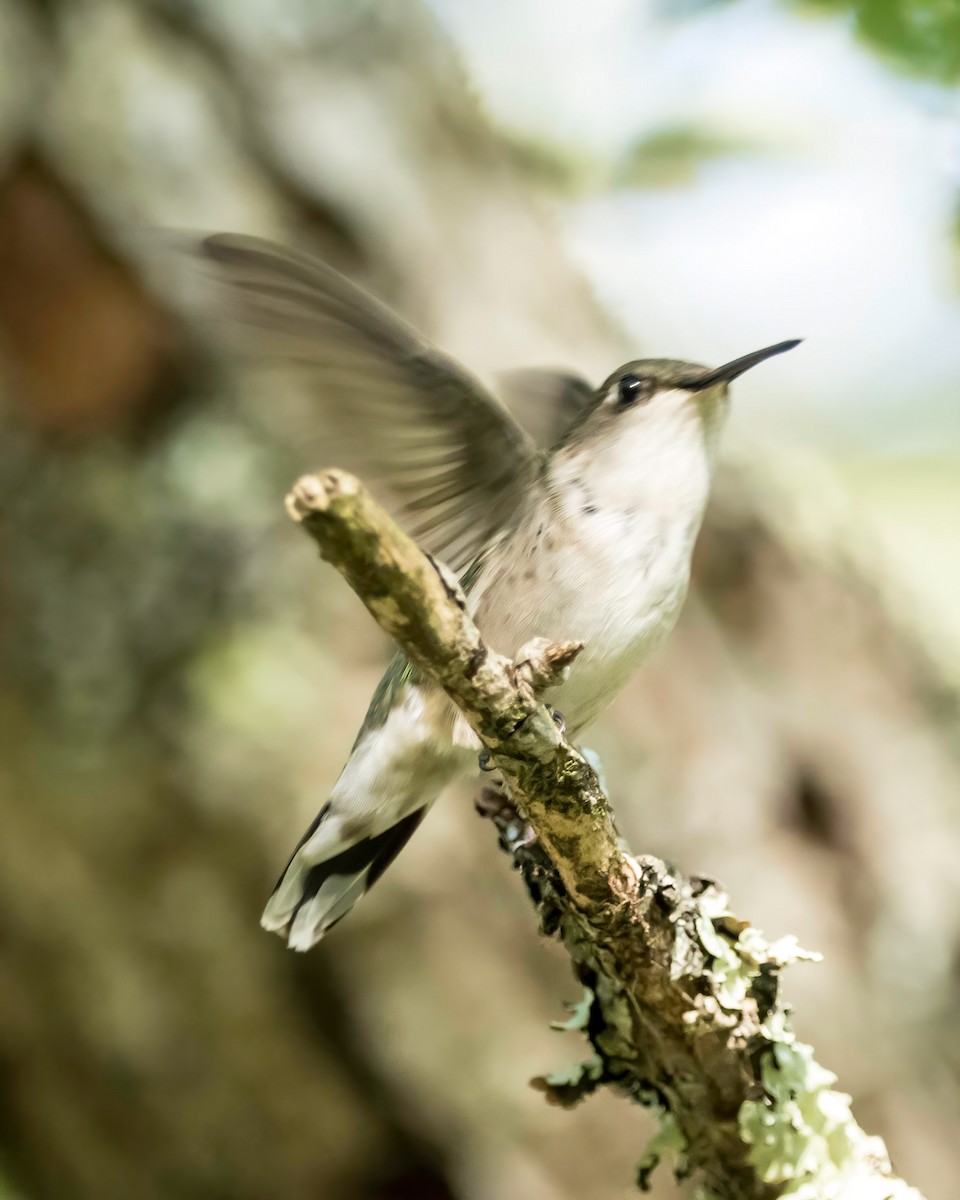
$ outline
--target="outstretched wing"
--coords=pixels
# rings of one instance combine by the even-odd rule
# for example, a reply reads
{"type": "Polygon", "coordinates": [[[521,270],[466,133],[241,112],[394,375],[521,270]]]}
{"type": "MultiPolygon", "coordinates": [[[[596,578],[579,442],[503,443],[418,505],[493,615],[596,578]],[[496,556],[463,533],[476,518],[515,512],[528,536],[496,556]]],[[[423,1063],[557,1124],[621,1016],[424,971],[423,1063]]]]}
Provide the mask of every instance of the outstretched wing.
{"type": "Polygon", "coordinates": [[[201,241],[199,255],[217,290],[216,312],[250,338],[252,352],[304,365],[322,401],[323,464],[355,470],[424,547],[460,571],[493,533],[513,519],[539,473],[543,455],[500,402],[460,364],[427,343],[397,315],[323,262],[259,239],[236,235],[217,235],[201,241]]]}

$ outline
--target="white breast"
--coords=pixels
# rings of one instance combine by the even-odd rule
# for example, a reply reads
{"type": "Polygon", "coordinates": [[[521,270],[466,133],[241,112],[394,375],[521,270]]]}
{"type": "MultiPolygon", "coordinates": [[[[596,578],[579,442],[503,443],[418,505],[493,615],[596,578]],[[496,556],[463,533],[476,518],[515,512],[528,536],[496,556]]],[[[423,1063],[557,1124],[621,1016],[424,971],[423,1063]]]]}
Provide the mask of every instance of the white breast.
{"type": "Polygon", "coordinates": [[[699,522],[676,512],[600,506],[583,488],[567,487],[545,499],[535,521],[491,551],[471,601],[481,631],[496,649],[512,655],[535,636],[583,641],[585,648],[562,688],[548,699],[563,713],[571,732],[584,727],[613,698],[645,655],[671,631],[686,595],[690,557],[699,522]]]}
{"type": "Polygon", "coordinates": [[[658,393],[652,403],[612,421],[602,412],[595,431],[561,446],[551,459],[541,487],[515,529],[490,548],[470,601],[482,634],[501,652],[513,655],[532,637],[581,640],[585,647],[558,694],[548,697],[564,715],[572,732],[584,728],[613,697],[640,662],[672,630],[686,594],[692,552],[709,492],[713,438],[702,398],[681,390],[658,393]]]}

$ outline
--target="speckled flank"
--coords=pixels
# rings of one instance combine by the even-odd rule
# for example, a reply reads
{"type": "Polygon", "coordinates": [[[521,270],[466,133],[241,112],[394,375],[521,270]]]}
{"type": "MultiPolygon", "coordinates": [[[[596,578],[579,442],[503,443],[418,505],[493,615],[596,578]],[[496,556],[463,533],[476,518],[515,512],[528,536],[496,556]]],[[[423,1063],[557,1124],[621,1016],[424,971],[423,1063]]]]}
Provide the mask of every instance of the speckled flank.
{"type": "Polygon", "coordinates": [[[603,454],[604,471],[597,470],[594,439],[561,447],[550,464],[544,491],[521,528],[491,548],[469,601],[482,635],[501,651],[512,654],[533,636],[577,639],[586,646],[567,682],[548,697],[564,713],[573,734],[585,728],[617,693],[645,656],[667,636],[676,621],[687,591],[690,559],[709,492],[712,450],[710,422],[704,421],[705,399],[674,391],[654,398],[659,407],[640,442],[628,436],[613,441],[603,454]]]}

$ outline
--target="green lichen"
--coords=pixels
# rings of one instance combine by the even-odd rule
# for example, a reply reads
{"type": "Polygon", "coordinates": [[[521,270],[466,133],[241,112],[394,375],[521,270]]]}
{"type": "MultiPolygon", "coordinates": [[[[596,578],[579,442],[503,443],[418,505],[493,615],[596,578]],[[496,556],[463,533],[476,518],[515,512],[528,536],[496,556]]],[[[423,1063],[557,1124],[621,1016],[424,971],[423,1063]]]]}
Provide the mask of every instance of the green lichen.
{"type": "Polygon", "coordinates": [[[544,1092],[549,1102],[564,1108],[571,1108],[597,1089],[604,1080],[605,1073],[603,1059],[595,1053],[584,1061],[546,1075],[536,1077],[530,1081],[531,1086],[537,1090],[544,1092]]]}
{"type": "Polygon", "coordinates": [[[660,1164],[668,1155],[676,1159],[675,1173],[679,1179],[683,1173],[683,1157],[687,1149],[687,1142],[672,1114],[658,1104],[651,1104],[649,1107],[659,1120],[659,1128],[646,1145],[643,1155],[637,1169],[637,1186],[642,1191],[649,1191],[652,1174],[660,1164]]]}
{"type": "Polygon", "coordinates": [[[760,931],[734,917],[729,908],[727,895],[716,889],[710,889],[701,898],[695,924],[698,939],[711,960],[706,972],[713,980],[718,1003],[728,1011],[740,1011],[754,981],[765,967],[778,970],[799,961],[820,961],[821,955],[803,949],[792,935],[768,944],[760,931]]]}
{"type": "Polygon", "coordinates": [[[783,1013],[779,1013],[762,1027],[771,1044],[762,1061],[763,1099],[743,1102],[739,1116],[741,1135],[751,1148],[750,1157],[760,1176],[768,1183],[786,1185],[781,1195],[803,1200],[921,1200],[920,1193],[890,1175],[890,1163],[882,1140],[864,1134],[850,1112],[851,1097],[835,1090],[836,1076],[816,1063],[811,1047],[796,1040],[783,1013]]]}
{"type": "MultiPolygon", "coordinates": [[[[883,1141],[865,1135],[852,1116],[849,1096],[834,1089],[837,1077],[816,1062],[811,1047],[796,1040],[783,1007],[775,1006],[760,1029],[770,1043],[761,1060],[762,1099],[744,1101],[739,1114],[740,1135],[750,1147],[750,1160],[764,1182],[783,1187],[782,1196],[805,1200],[921,1200],[919,1192],[893,1177],[883,1141]]],[[[729,911],[726,895],[712,888],[702,895],[694,924],[698,941],[709,960],[706,972],[712,980],[717,1001],[725,1010],[740,1011],[761,971],[779,970],[797,961],[817,961],[821,956],[802,949],[792,935],[769,944],[760,931],[735,919],[729,911]]]]}
{"type": "MultiPolygon", "coordinates": [[[[606,1080],[605,1060],[595,1051],[586,1060],[569,1067],[532,1079],[531,1086],[545,1093],[550,1102],[568,1108],[575,1106],[579,1101],[597,1089],[606,1080]]],[[[557,1031],[586,1031],[597,996],[591,988],[585,987],[583,996],[580,1001],[566,1006],[571,1014],[567,1021],[551,1022],[550,1028],[557,1031]]]]}
{"type": "Polygon", "coordinates": [[[582,999],[577,1003],[567,1005],[571,1015],[566,1022],[550,1022],[550,1029],[557,1031],[574,1031],[586,1029],[589,1020],[590,1014],[595,998],[595,992],[586,986],[582,999]]]}
{"type": "Polygon", "coordinates": [[[580,753],[595,773],[601,791],[608,799],[609,793],[602,758],[598,752],[586,747],[580,746],[580,753]]]}

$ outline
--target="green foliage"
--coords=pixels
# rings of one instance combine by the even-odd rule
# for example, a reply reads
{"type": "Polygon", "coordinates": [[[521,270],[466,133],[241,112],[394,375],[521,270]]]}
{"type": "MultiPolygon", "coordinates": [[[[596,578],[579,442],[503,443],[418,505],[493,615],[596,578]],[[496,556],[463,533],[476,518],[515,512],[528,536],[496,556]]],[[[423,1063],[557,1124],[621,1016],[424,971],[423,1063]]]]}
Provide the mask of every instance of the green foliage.
{"type": "Polygon", "coordinates": [[[808,0],[808,6],[819,11],[850,13],[858,36],[874,49],[892,56],[899,64],[916,73],[943,83],[953,83],[960,80],[960,3],[956,0],[808,0]]]}
{"type": "Polygon", "coordinates": [[[694,124],[676,124],[662,127],[637,139],[626,151],[612,169],[601,159],[594,158],[584,147],[568,147],[508,130],[501,134],[513,168],[522,178],[557,195],[575,198],[615,188],[638,187],[682,187],[694,182],[701,166],[724,157],[770,154],[774,148],[763,143],[694,124]]]}
{"type": "Polygon", "coordinates": [[[678,124],[663,127],[638,139],[628,151],[615,174],[613,182],[618,186],[669,187],[684,186],[694,181],[698,171],[704,164],[725,157],[769,153],[769,146],[692,124],[678,124]]]}
{"type": "Polygon", "coordinates": [[[21,1193],[14,1189],[13,1185],[9,1183],[4,1175],[0,1173],[0,1200],[23,1200],[21,1193]]]}
{"type": "Polygon", "coordinates": [[[520,132],[515,129],[504,129],[499,130],[501,143],[514,170],[519,177],[539,188],[562,196],[575,197],[590,191],[597,186],[600,168],[585,151],[520,132]]]}

